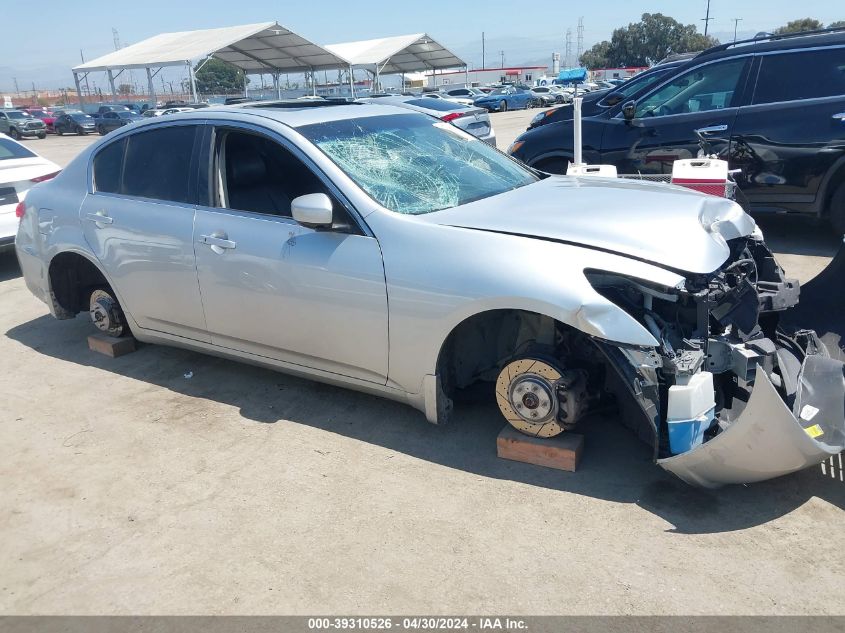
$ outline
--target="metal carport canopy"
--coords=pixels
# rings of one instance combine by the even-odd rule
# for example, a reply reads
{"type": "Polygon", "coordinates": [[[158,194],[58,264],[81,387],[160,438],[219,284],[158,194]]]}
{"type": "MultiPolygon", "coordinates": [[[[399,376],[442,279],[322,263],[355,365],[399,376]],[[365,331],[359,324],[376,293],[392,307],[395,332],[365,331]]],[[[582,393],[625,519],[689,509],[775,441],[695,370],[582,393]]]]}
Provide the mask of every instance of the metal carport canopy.
{"type": "Polygon", "coordinates": [[[393,74],[438,69],[462,67],[467,66],[465,62],[425,33],[414,34],[328,45],[324,47],[341,58],[348,60],[348,66],[376,66],[380,74],[393,74]]]}
{"type": "Polygon", "coordinates": [[[211,56],[229,63],[248,73],[291,73],[344,68],[350,66],[349,61],[274,22],[191,31],[160,34],[72,68],[74,73],[184,65],[192,61],[211,56]]]}

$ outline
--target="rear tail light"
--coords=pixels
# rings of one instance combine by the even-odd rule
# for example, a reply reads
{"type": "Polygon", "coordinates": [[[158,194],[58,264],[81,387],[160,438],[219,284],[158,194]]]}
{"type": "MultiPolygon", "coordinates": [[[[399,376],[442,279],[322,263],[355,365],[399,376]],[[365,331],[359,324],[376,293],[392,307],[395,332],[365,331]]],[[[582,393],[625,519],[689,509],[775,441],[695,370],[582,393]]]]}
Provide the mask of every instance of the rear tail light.
{"type": "Polygon", "coordinates": [[[15,209],[15,214],[16,218],[21,219],[24,217],[26,208],[24,201],[20,201],[17,205],[15,209]]]}
{"type": "Polygon", "coordinates": [[[457,112],[453,112],[445,115],[441,117],[441,120],[445,122],[450,122],[465,115],[465,113],[457,112]]]}
{"type": "Polygon", "coordinates": [[[38,183],[50,180],[56,177],[61,171],[57,171],[52,173],[37,177],[29,180],[34,183],[38,183]]]}

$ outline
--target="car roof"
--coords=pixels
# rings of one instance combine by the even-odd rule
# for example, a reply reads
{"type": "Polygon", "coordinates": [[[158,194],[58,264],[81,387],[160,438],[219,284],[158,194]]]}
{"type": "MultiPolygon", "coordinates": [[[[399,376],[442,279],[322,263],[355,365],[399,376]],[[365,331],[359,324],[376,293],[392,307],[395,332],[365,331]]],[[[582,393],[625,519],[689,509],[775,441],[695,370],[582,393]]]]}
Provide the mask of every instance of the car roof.
{"type": "Polygon", "coordinates": [[[705,59],[715,59],[745,54],[813,47],[819,47],[837,45],[845,45],[845,29],[835,29],[801,34],[768,35],[719,45],[703,51],[689,61],[699,62],[705,59]]]}
{"type": "MultiPolygon", "coordinates": [[[[406,115],[411,114],[407,108],[381,103],[384,99],[378,99],[378,103],[354,103],[338,104],[330,103],[316,107],[311,106],[305,101],[301,107],[274,107],[272,103],[259,104],[254,103],[225,106],[217,106],[181,113],[179,119],[183,121],[193,119],[200,121],[209,118],[228,118],[234,114],[253,116],[257,118],[272,120],[293,128],[319,123],[397,114],[406,115]]],[[[137,129],[151,125],[162,124],[158,117],[150,117],[137,124],[137,129]]]]}

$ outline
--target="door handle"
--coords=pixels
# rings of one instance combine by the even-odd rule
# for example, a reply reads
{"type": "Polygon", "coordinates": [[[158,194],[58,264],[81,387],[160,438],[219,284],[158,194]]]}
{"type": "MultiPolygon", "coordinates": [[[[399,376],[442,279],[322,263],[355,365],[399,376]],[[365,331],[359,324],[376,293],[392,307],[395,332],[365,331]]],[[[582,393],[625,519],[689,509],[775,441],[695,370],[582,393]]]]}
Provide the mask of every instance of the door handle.
{"type": "Polygon", "coordinates": [[[222,254],[226,250],[235,249],[237,245],[236,242],[229,240],[225,234],[214,234],[210,235],[200,235],[200,242],[211,247],[211,250],[218,254],[222,254]]]}
{"type": "Polygon", "coordinates": [[[95,223],[99,229],[105,225],[109,225],[113,224],[114,220],[106,214],[106,212],[102,210],[95,213],[89,213],[86,215],[86,219],[95,223]]]}
{"type": "Polygon", "coordinates": [[[720,133],[728,131],[728,124],[719,124],[705,127],[694,130],[696,134],[703,135],[711,134],[716,133],[720,133]]]}

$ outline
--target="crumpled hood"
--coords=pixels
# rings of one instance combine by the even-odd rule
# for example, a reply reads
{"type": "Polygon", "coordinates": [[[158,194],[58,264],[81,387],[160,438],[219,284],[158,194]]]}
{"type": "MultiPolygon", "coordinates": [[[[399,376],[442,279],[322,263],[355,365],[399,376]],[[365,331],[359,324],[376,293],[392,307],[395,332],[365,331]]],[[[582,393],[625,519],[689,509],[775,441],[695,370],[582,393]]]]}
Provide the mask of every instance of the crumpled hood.
{"type": "Polygon", "coordinates": [[[683,188],[632,180],[608,178],[553,176],[531,185],[496,196],[418,217],[439,224],[546,239],[581,245],[626,255],[674,269],[691,273],[710,273],[724,263],[730,253],[726,240],[749,235],[756,229],[756,223],[737,204],[727,199],[700,194],[683,188]]]}

